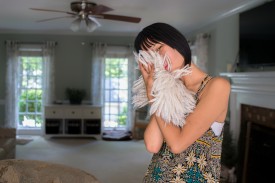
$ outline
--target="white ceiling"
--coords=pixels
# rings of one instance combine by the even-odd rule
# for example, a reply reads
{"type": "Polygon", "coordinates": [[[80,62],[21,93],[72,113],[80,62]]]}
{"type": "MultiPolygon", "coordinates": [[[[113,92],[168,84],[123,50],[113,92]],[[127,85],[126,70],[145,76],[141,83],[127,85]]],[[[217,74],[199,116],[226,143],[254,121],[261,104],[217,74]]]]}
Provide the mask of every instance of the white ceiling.
{"type": "Polygon", "coordinates": [[[74,18],[65,18],[44,22],[37,23],[36,21],[55,17],[66,16],[66,14],[61,13],[38,11],[31,10],[28,8],[37,8],[70,11],[70,3],[78,0],[0,0],[0,33],[27,33],[50,34],[56,34],[111,35],[122,35],[129,36],[134,35],[147,25],[156,22],[165,22],[174,26],[184,33],[188,33],[202,26],[230,15],[237,13],[266,2],[268,0],[89,0],[95,3],[105,5],[115,10],[107,13],[112,14],[140,17],[142,19],[140,23],[131,23],[116,21],[98,19],[102,26],[92,33],[88,33],[84,30],[77,32],[72,32],[70,29],[70,25],[74,18]]]}

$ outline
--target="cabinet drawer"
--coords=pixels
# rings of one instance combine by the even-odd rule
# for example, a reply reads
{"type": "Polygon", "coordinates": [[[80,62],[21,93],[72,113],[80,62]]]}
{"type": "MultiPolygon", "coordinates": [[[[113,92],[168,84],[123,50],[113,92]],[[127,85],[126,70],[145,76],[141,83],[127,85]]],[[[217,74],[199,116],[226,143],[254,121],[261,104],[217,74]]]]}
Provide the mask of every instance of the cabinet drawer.
{"type": "Polygon", "coordinates": [[[93,119],[100,119],[101,117],[101,109],[99,108],[94,108],[90,109],[83,109],[83,114],[82,118],[88,119],[86,118],[93,119]]]}
{"type": "Polygon", "coordinates": [[[48,118],[63,118],[64,114],[63,110],[58,108],[45,108],[45,117],[48,118]]]}
{"type": "Polygon", "coordinates": [[[78,118],[82,118],[83,114],[82,115],[82,110],[80,109],[64,109],[64,116],[62,117],[67,118],[75,119],[78,118]]]}

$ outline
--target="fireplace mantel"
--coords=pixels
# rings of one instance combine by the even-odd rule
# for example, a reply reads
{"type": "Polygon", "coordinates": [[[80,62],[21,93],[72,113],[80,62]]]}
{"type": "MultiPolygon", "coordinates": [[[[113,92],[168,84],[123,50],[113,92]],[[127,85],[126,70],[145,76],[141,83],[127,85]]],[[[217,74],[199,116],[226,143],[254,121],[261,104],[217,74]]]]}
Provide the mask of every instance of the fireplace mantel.
{"type": "Polygon", "coordinates": [[[219,75],[229,79],[231,84],[230,105],[229,111],[230,113],[230,129],[234,140],[238,141],[240,133],[240,118],[241,118],[240,114],[241,104],[253,105],[266,108],[275,109],[275,71],[273,72],[254,72],[232,73],[222,73],[219,75]]]}

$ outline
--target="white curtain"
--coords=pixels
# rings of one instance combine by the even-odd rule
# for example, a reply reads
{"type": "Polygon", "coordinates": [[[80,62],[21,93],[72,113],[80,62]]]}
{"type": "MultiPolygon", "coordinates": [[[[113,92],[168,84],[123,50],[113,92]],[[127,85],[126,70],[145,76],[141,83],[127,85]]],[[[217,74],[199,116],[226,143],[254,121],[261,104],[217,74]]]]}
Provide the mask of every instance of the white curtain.
{"type": "Polygon", "coordinates": [[[92,46],[92,71],[91,75],[92,87],[91,91],[92,104],[95,105],[103,105],[103,93],[104,95],[103,88],[103,82],[104,60],[106,57],[117,58],[115,57],[123,58],[127,58],[128,60],[128,85],[129,89],[128,96],[128,110],[127,119],[128,119],[126,128],[129,130],[132,128],[133,119],[133,115],[132,96],[131,90],[133,82],[135,79],[137,74],[135,73],[137,72],[135,68],[136,67],[134,59],[133,51],[133,47],[131,46],[117,46],[99,43],[93,43],[92,46]]]}
{"type": "Polygon", "coordinates": [[[34,44],[20,43],[17,41],[6,41],[7,59],[6,85],[5,113],[5,126],[9,127],[13,127],[17,128],[18,116],[18,97],[19,93],[18,88],[19,83],[18,78],[20,62],[20,56],[42,56],[43,62],[43,71],[44,75],[43,79],[43,104],[49,104],[53,102],[54,98],[54,69],[53,65],[54,61],[54,52],[55,42],[47,42],[43,44],[34,44]]]}
{"type": "Polygon", "coordinates": [[[209,40],[210,36],[208,34],[202,33],[197,35],[196,36],[193,47],[192,45],[191,47],[193,48],[192,51],[192,59],[195,64],[201,69],[206,72],[207,72],[208,53],[208,48],[209,40]]]}
{"type": "Polygon", "coordinates": [[[92,59],[91,70],[91,83],[92,81],[91,88],[91,101],[93,105],[102,105],[103,97],[102,93],[103,95],[102,89],[103,91],[103,84],[102,86],[103,80],[103,78],[104,60],[106,52],[107,45],[102,43],[93,43],[92,46],[92,59]]]}
{"type": "Polygon", "coordinates": [[[42,47],[42,51],[43,67],[43,72],[45,77],[43,79],[43,103],[44,105],[53,104],[53,103],[55,99],[55,85],[54,80],[55,82],[54,75],[54,68],[55,50],[56,42],[51,41],[47,41],[42,47]]]}
{"type": "Polygon", "coordinates": [[[128,123],[127,128],[130,132],[132,130],[134,122],[134,111],[132,101],[132,89],[133,83],[138,77],[138,66],[133,53],[134,48],[131,46],[129,46],[127,51],[128,61],[129,61],[128,68],[128,73],[129,85],[128,83],[129,89],[129,94],[128,99],[129,97],[128,106],[128,123]]]}
{"type": "Polygon", "coordinates": [[[17,116],[18,107],[17,103],[18,91],[17,83],[18,77],[18,73],[17,69],[19,64],[19,43],[16,41],[6,41],[6,55],[7,59],[6,80],[6,90],[5,97],[6,95],[5,102],[5,119],[4,126],[6,127],[10,127],[17,128],[18,114],[17,116]]]}

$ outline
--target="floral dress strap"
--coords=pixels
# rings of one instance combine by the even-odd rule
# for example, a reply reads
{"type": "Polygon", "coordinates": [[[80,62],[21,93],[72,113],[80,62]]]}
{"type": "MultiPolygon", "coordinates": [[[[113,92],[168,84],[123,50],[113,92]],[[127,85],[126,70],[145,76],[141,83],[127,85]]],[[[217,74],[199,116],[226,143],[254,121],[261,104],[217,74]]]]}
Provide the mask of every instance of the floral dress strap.
{"type": "Polygon", "coordinates": [[[196,101],[197,105],[199,101],[199,97],[201,93],[206,85],[212,78],[211,76],[207,75],[206,76],[202,81],[199,88],[196,93],[195,95],[195,99],[197,102],[196,101]]]}

